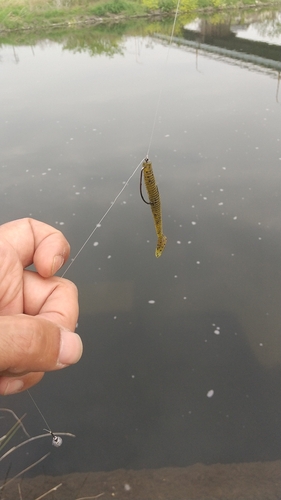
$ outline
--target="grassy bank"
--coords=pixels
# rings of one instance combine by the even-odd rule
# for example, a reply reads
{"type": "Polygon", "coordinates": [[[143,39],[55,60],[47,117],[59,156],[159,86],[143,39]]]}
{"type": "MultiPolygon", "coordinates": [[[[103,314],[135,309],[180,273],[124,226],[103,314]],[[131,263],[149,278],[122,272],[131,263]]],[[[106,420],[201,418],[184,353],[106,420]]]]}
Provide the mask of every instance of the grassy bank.
{"type": "MultiPolygon", "coordinates": [[[[85,23],[96,23],[103,19],[103,20],[121,17],[133,17],[168,14],[174,11],[176,6],[176,0],[0,0],[0,30],[36,29],[52,27],[79,25],[85,23]]],[[[243,7],[269,5],[268,1],[264,0],[258,2],[253,0],[181,0],[180,9],[181,13],[202,9],[214,10],[235,7],[243,7]]]]}

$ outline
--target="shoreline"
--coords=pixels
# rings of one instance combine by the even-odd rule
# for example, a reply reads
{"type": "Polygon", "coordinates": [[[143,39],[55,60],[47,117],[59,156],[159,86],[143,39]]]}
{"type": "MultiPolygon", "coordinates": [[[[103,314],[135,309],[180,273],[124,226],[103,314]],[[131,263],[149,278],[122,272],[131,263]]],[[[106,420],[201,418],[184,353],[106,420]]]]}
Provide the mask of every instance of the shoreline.
{"type": "Polygon", "coordinates": [[[252,462],[225,464],[220,463],[208,465],[198,463],[184,467],[165,467],[157,469],[142,469],[138,470],[124,469],[118,469],[113,471],[87,472],[76,472],[61,476],[50,476],[40,475],[30,478],[18,479],[4,489],[5,500],[13,500],[18,497],[18,482],[22,493],[22,498],[37,498],[41,495],[56,490],[55,496],[56,500],[80,500],[87,498],[100,498],[104,500],[120,499],[133,500],[169,500],[173,498],[179,500],[235,500],[243,498],[245,500],[279,500],[281,483],[280,476],[281,460],[276,461],[252,462]]]}

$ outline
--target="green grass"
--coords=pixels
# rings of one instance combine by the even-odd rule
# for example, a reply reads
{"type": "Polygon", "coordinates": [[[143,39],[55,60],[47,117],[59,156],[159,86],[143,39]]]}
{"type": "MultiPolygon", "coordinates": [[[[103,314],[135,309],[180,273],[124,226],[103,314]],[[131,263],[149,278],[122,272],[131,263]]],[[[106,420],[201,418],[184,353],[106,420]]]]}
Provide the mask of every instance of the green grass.
{"type": "Polygon", "coordinates": [[[141,11],[138,7],[138,4],[133,2],[129,2],[125,0],[114,0],[109,2],[104,3],[94,6],[92,10],[93,15],[101,16],[105,16],[109,14],[113,14],[116,15],[124,13],[133,15],[141,11]]]}
{"type": "Polygon", "coordinates": [[[0,0],[0,29],[9,29],[47,27],[57,23],[74,24],[93,17],[101,17],[124,14],[130,16],[144,13],[146,9],[142,4],[140,0],[114,0],[108,1],[104,0],[96,1],[73,0],[57,2],[51,0],[47,1],[41,0],[0,0]]]}

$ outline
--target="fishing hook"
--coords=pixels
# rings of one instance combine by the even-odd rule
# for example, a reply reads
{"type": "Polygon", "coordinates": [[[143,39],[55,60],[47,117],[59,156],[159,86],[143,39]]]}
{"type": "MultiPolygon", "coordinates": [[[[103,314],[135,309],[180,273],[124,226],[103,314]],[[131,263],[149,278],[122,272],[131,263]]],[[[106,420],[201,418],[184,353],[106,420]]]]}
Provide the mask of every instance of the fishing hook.
{"type": "MultiPolygon", "coordinates": [[[[149,205],[153,205],[153,203],[149,202],[146,201],[142,193],[142,183],[143,171],[145,167],[142,167],[140,174],[140,195],[142,199],[145,203],[149,205]]],[[[149,161],[148,156],[146,156],[144,161],[148,162],[149,161]]]]}

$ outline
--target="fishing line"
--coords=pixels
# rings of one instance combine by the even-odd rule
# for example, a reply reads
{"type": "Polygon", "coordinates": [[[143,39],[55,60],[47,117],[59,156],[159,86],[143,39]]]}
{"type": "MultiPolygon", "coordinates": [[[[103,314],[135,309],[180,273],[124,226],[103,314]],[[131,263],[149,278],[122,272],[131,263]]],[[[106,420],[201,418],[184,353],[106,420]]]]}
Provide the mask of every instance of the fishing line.
{"type": "Polygon", "coordinates": [[[104,214],[93,230],[90,234],[77,253],[72,259],[68,266],[64,272],[61,277],[63,278],[72,265],[86,245],[91,238],[95,232],[101,225],[101,224],[107,215],[113,207],[120,196],[136,172],[139,168],[143,161],[143,159],[142,159],[130,176],[124,184],[122,188],[111,203],[109,207],[104,214]]]}
{"type": "MultiPolygon", "coordinates": [[[[61,277],[63,278],[69,269],[82,251],[95,232],[101,225],[101,224],[116,202],[142,163],[143,159],[141,161],[134,170],[127,180],[106,211],[102,217],[88,237],[83,244],[77,253],[71,261],[61,277]]],[[[52,436],[52,444],[56,447],[61,446],[62,442],[62,438],[54,434],[51,429],[47,421],[34,399],[29,390],[27,388],[27,391],[34,405],[38,411],[47,427],[47,429],[43,429],[47,432],[52,436]]]]}
{"type": "MultiPolygon", "coordinates": [[[[157,118],[159,114],[159,109],[163,90],[164,84],[163,80],[159,92],[153,123],[151,132],[146,156],[140,162],[137,166],[124,184],[122,188],[111,203],[109,207],[104,214],[93,230],[87,238],[81,247],[66,268],[61,276],[63,278],[66,274],[75,261],[94,234],[110,211],[113,207],[120,196],[145,159],[148,158],[153,138],[156,125],[157,118]]],[[[177,19],[181,0],[177,0],[176,9],[172,28],[171,33],[168,44],[168,49],[165,62],[165,70],[167,65],[171,45],[174,34],[177,19]]]]}
{"type": "MultiPolygon", "coordinates": [[[[153,138],[156,125],[157,118],[159,114],[159,110],[164,84],[164,80],[163,78],[159,93],[157,102],[156,107],[153,123],[150,137],[146,156],[148,159],[153,138]]],[[[165,66],[164,70],[166,71],[170,50],[174,34],[177,19],[181,0],[178,0],[177,3],[174,19],[172,28],[171,33],[168,44],[168,48],[165,62],[165,66]]]]}
{"type": "Polygon", "coordinates": [[[59,447],[62,443],[62,439],[61,437],[56,435],[52,432],[50,427],[46,419],[35,401],[29,390],[27,388],[27,391],[36,408],[38,411],[47,427],[47,429],[42,429],[49,433],[52,437],[52,443],[55,447],[59,447]]]}
{"type": "MultiPolygon", "coordinates": [[[[135,168],[129,177],[108,208],[87,238],[74,257],[73,257],[61,276],[62,278],[64,277],[85,247],[96,231],[100,226],[123,192],[139,168],[143,161],[147,159],[150,151],[153,138],[155,130],[157,118],[158,118],[161,99],[164,85],[164,81],[163,80],[160,88],[151,132],[148,144],[147,154],[139,163],[135,168]]],[[[55,447],[59,447],[62,443],[62,438],[54,434],[51,429],[47,421],[34,399],[29,390],[27,391],[32,401],[42,418],[48,429],[43,429],[47,432],[52,436],[52,443],[55,447]]],[[[177,19],[179,11],[180,1],[182,0],[177,0],[177,4],[171,33],[170,38],[168,44],[168,49],[165,62],[165,69],[166,69],[168,61],[169,54],[175,29],[177,19]]]]}

